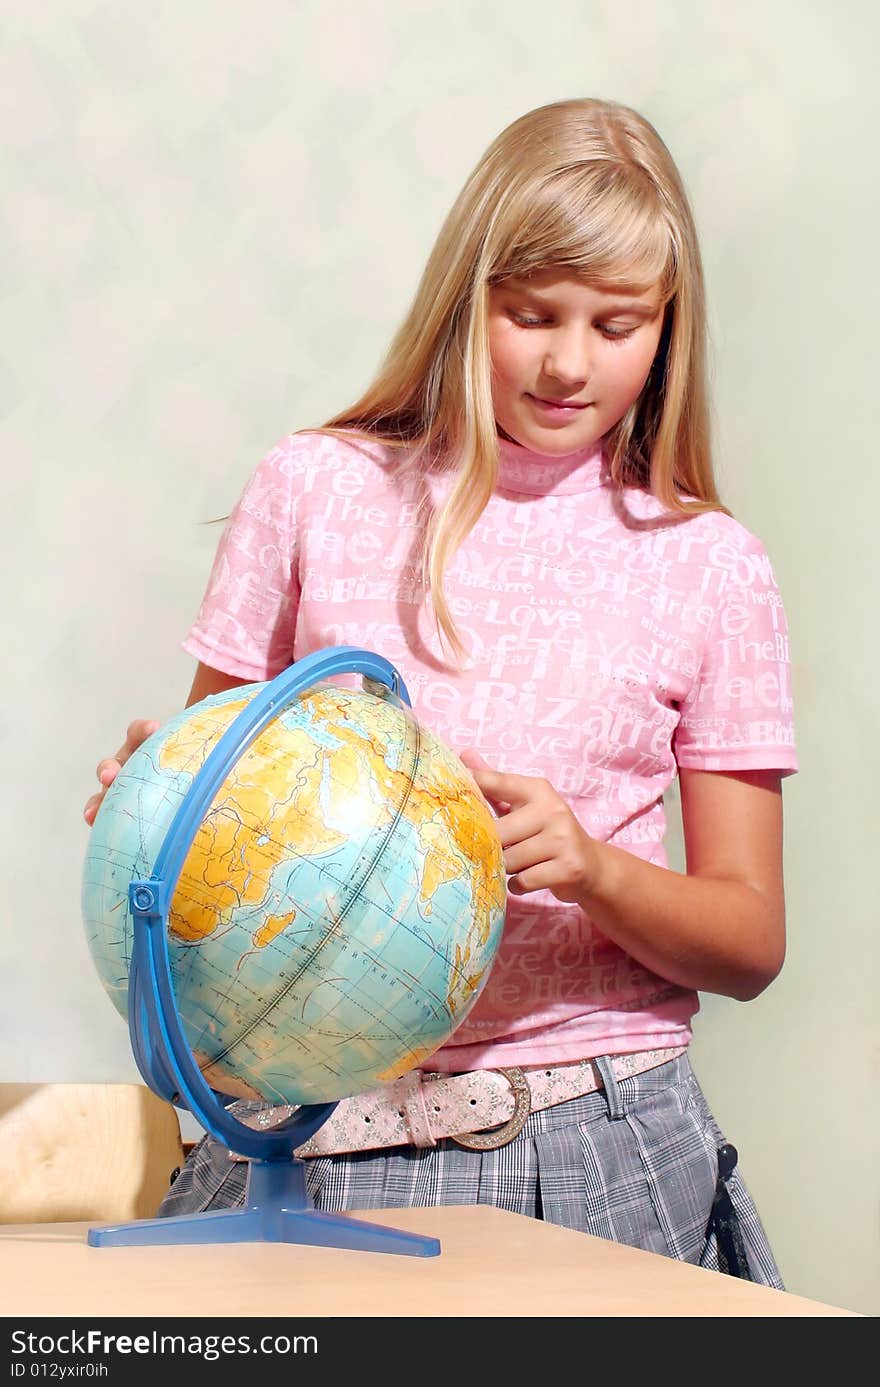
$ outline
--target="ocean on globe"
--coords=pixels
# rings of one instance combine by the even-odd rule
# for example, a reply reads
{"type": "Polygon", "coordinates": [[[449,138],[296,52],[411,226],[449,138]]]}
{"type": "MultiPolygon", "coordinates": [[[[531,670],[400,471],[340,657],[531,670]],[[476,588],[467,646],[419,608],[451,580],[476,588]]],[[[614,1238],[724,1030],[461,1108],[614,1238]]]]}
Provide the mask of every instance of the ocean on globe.
{"type": "MultiPolygon", "coordinates": [[[[208,1084],[225,1095],[292,1104],[329,1102],[373,1089],[422,1064],[461,1024],[483,989],[497,951],[504,920],[506,881],[496,823],[463,763],[395,697],[324,681],[299,694],[261,731],[233,765],[196,833],[173,894],[168,923],[169,959],[176,1002],[188,1043],[208,1084]]],[[[134,928],[127,895],[131,880],[149,877],[174,815],[206,757],[231,723],[265,684],[252,684],[210,697],[170,720],[131,756],[107,793],[90,834],[83,878],[82,907],[89,947],[101,981],[120,1013],[125,1017],[134,928]]]]}

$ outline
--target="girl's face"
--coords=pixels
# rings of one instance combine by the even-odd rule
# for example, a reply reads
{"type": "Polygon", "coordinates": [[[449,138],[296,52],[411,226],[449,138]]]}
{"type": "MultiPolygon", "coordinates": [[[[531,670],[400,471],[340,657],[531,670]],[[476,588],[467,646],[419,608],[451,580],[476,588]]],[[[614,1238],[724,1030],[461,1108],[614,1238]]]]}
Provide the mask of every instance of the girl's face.
{"type": "Polygon", "coordinates": [[[546,456],[562,456],[590,446],[616,425],[643,389],[660,340],[664,316],[659,289],[636,295],[596,289],[574,276],[550,268],[524,279],[511,278],[489,288],[489,346],[492,364],[492,387],[496,422],[509,439],[546,456]]]}

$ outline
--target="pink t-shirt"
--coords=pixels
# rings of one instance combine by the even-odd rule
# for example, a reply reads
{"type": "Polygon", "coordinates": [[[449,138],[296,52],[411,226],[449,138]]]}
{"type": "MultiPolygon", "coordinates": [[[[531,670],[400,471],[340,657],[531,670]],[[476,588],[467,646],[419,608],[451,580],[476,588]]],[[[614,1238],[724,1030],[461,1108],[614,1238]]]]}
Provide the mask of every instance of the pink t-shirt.
{"type": "MultiPolygon", "coordinates": [[[[225,527],[198,617],[183,647],[203,663],[248,680],[271,679],[294,660],[325,646],[350,645],[377,651],[399,668],[419,718],[457,752],[474,747],[494,769],[544,777],[564,796],[588,834],[665,867],[663,797],[680,767],[708,770],[796,769],[786,620],[770,564],[761,542],[720,511],[698,514],[677,525],[659,521],[663,508],[649,493],[607,484],[600,447],[552,460],[501,439],[499,480],[489,504],[451,564],[444,583],[454,617],[471,654],[463,671],[444,669],[442,649],[418,583],[424,496],[437,504],[448,491],[450,474],[429,469],[401,475],[398,449],[306,432],[287,436],[261,460],[225,527]]],[[[509,898],[503,941],[484,991],[464,1023],[424,1067],[447,1072],[510,1065],[533,1065],[688,1044],[699,997],[642,967],[597,929],[581,909],[541,891],[509,898]]]]}

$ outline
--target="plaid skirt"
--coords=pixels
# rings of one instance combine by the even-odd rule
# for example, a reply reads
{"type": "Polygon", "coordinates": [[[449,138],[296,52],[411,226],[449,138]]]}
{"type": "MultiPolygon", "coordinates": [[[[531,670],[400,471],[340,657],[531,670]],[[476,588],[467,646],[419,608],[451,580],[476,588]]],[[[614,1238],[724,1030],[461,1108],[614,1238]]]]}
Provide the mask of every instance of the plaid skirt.
{"type": "MultiPolygon", "coordinates": [[[[733,1273],[779,1289],[785,1289],[759,1216],[737,1168],[720,1184],[718,1151],[725,1143],[685,1054],[645,1073],[617,1080],[605,1060],[597,1060],[605,1088],[531,1114],[520,1134],[506,1145],[484,1152],[465,1150],[446,1138],[431,1148],[398,1147],[306,1159],[307,1185],[316,1208],[331,1211],[446,1205],[487,1204],[719,1271],[733,1273]],[[722,1228],[716,1215],[719,1194],[735,1225],[735,1244],[749,1265],[735,1269],[729,1262],[729,1219],[722,1228]]],[[[244,1205],[248,1163],[229,1159],[226,1146],[207,1135],[194,1147],[158,1211],[162,1217],[244,1205]]],[[[238,1100],[228,1109],[239,1116],[262,1105],[238,1100]]]]}

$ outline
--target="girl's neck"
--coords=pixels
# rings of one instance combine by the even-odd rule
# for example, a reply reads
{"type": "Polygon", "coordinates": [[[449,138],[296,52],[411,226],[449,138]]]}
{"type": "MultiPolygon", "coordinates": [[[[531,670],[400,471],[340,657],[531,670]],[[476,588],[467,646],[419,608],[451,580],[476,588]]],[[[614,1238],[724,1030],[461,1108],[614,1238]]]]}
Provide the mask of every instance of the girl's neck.
{"type": "Polygon", "coordinates": [[[604,471],[603,440],[562,456],[548,456],[524,447],[499,431],[499,471],[496,486],[498,490],[518,492],[529,494],[571,494],[589,490],[602,484],[604,471]]]}

